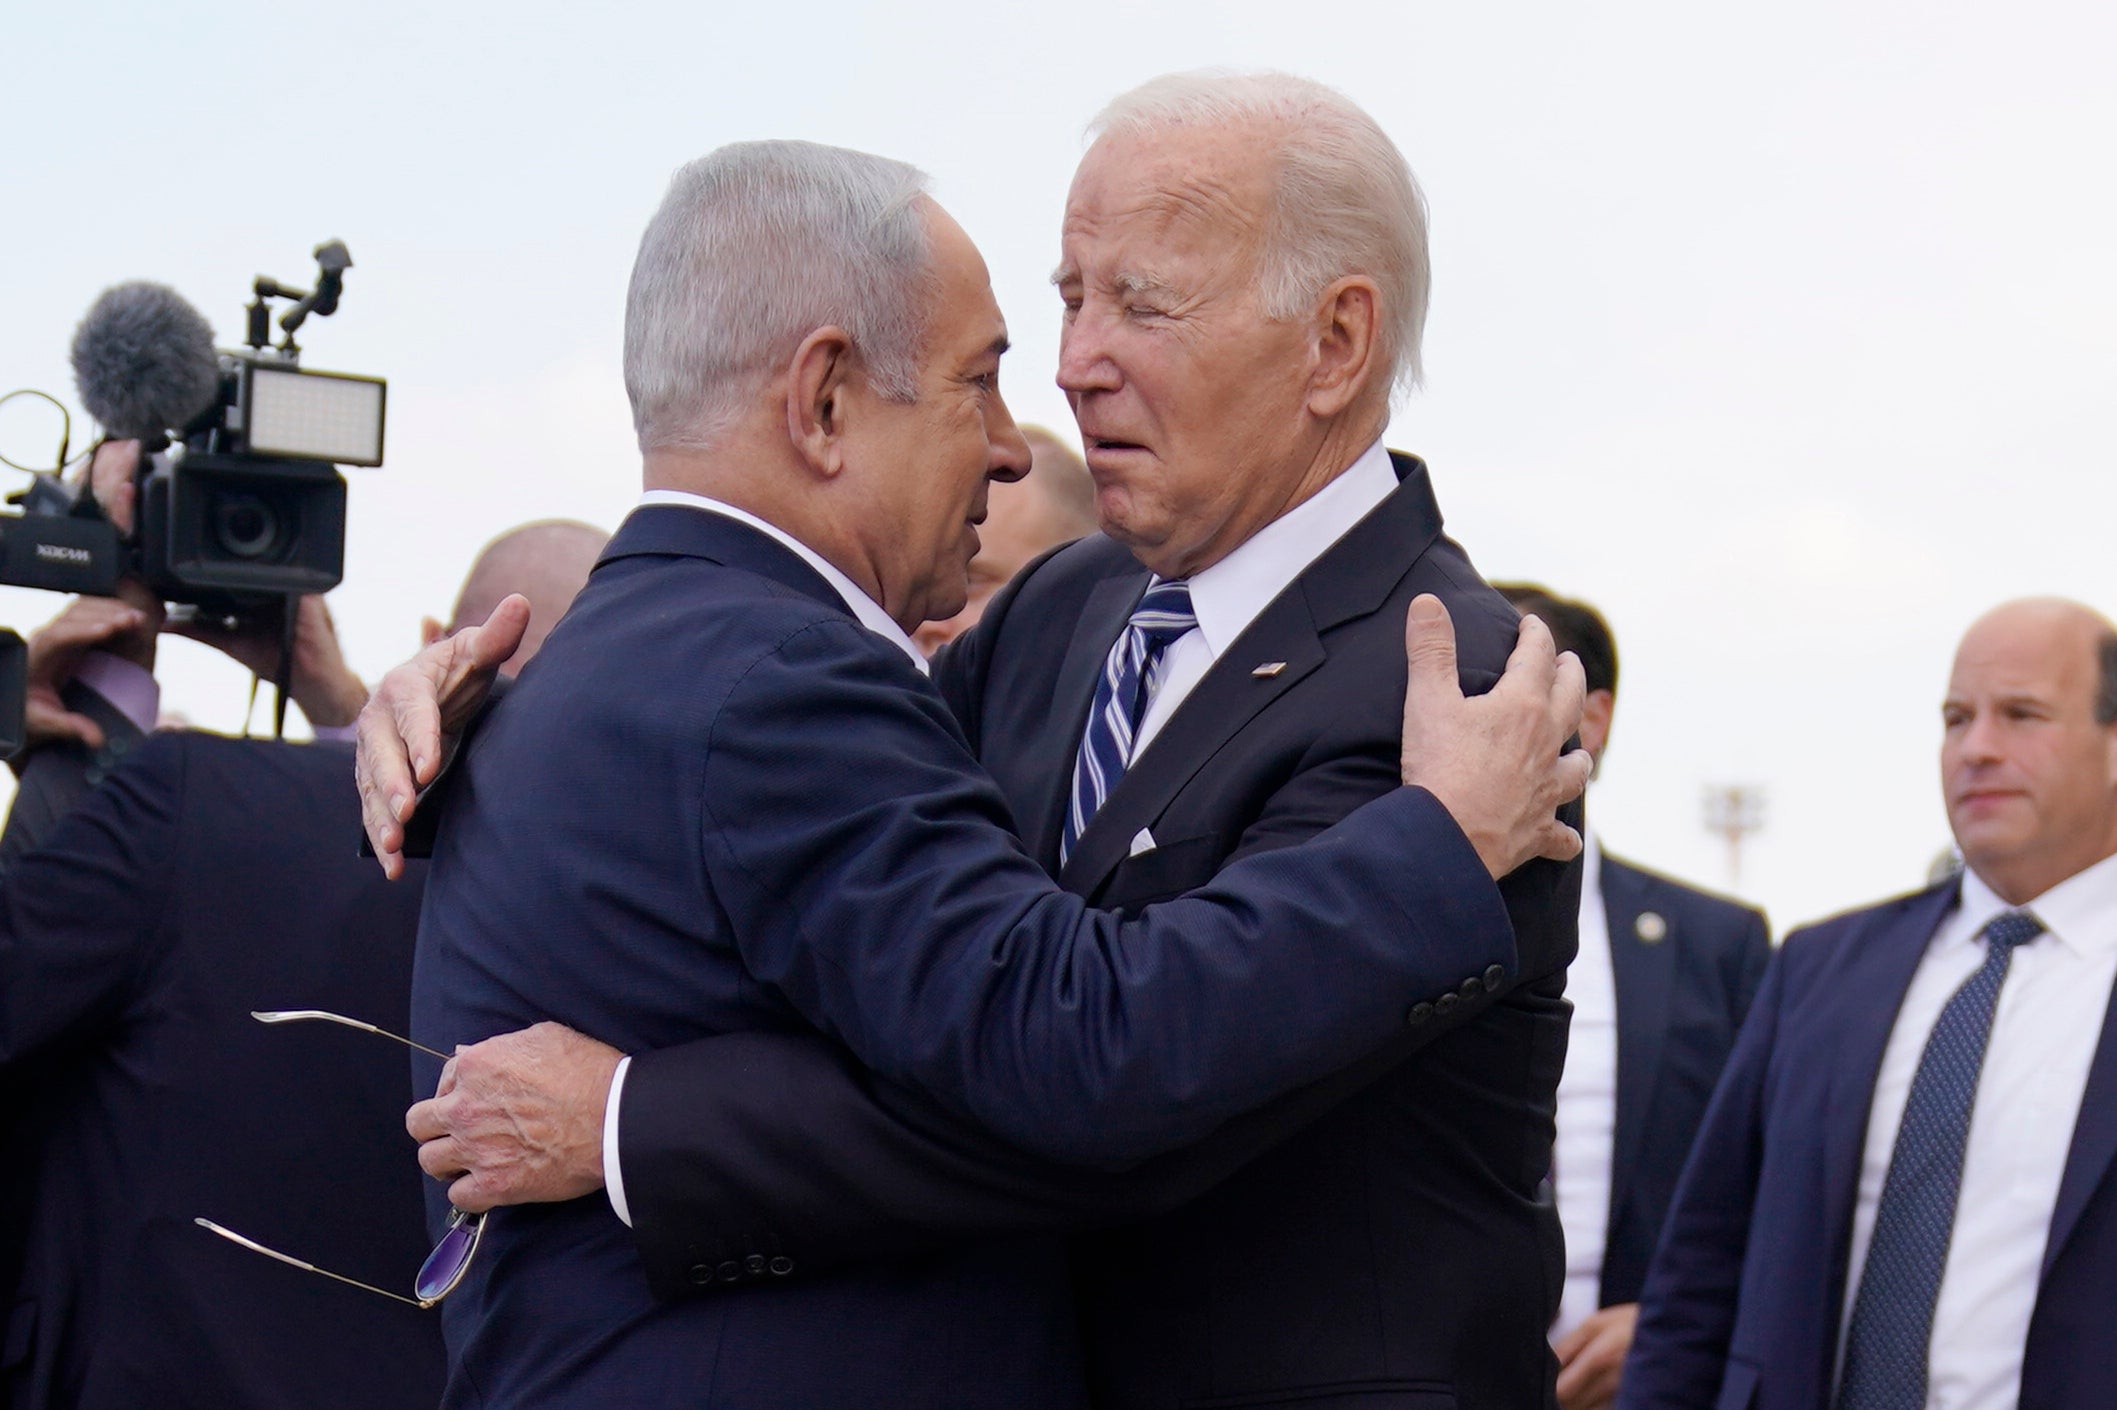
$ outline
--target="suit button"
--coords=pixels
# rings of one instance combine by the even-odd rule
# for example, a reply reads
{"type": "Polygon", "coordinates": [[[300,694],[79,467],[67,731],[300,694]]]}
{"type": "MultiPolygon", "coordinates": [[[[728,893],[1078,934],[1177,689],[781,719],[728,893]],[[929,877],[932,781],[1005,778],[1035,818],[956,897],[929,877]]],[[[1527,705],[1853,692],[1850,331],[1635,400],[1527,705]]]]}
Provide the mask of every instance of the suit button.
{"type": "Polygon", "coordinates": [[[736,1261],[731,1259],[720,1264],[717,1270],[717,1278],[723,1282],[733,1282],[739,1279],[741,1272],[741,1265],[736,1261]]]}
{"type": "Polygon", "coordinates": [[[744,1261],[745,1272],[752,1277],[762,1276],[767,1271],[767,1260],[761,1255],[753,1254],[746,1257],[744,1261]]]}
{"type": "Polygon", "coordinates": [[[1483,975],[1483,981],[1486,988],[1496,992],[1506,980],[1506,972],[1503,966],[1496,963],[1486,969],[1483,975]]]}
{"type": "Polygon", "coordinates": [[[1460,1005],[1461,1001],[1457,995],[1452,993],[1442,994],[1435,1002],[1434,1009],[1439,1016],[1445,1017],[1454,1012],[1460,1005]]]}
{"type": "Polygon", "coordinates": [[[770,1273],[775,1276],[786,1276],[792,1273],[794,1269],[794,1261],[790,1258],[782,1255],[773,1257],[768,1264],[770,1273]]]}
{"type": "Polygon", "coordinates": [[[1435,1011],[1435,1005],[1427,1002],[1421,1002],[1412,1006],[1407,1015],[1407,1023],[1413,1026],[1421,1025],[1429,1020],[1435,1011]]]}
{"type": "Polygon", "coordinates": [[[1459,991],[1461,997],[1465,999],[1474,999],[1482,993],[1484,988],[1483,982],[1477,977],[1473,976],[1465,980],[1459,991]]]}
{"type": "Polygon", "coordinates": [[[711,1283],[714,1276],[714,1270],[711,1265],[702,1263],[693,1266],[689,1271],[688,1275],[692,1284],[703,1286],[711,1283]]]}

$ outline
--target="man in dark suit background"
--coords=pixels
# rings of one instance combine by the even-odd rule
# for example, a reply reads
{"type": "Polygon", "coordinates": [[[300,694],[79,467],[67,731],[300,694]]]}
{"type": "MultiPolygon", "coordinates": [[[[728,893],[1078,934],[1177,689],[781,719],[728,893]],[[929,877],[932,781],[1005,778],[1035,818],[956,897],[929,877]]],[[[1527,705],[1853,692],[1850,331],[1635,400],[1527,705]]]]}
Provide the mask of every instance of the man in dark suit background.
{"type": "MultiPolygon", "coordinates": [[[[1769,933],[1762,913],[1633,865],[1605,852],[1593,830],[1586,832],[1579,950],[1568,972],[1567,996],[1573,1007],[1566,1071],[1559,1085],[1553,1187],[1566,1238],[1567,1279],[1552,1337],[1561,1365],[1557,1391],[1564,1410],[1595,1410],[1613,1403],[1637,1318],[1639,1293],[1690,1145],[1770,958],[1769,933]]],[[[1514,607],[1549,624],[1558,645],[1581,660],[1586,688],[1580,741],[1601,770],[1613,724],[1619,669],[1615,636],[1597,609],[1534,584],[1495,584],[1514,607]]]]}
{"type": "Polygon", "coordinates": [[[2117,1339],[2110,1336],[2111,1290],[2117,1283],[2117,1025],[2109,1016],[2117,967],[2117,631],[2102,617],[2072,602],[2036,599],[1995,608],[1971,627],[1958,648],[1944,701],[1941,778],[1950,824],[1967,868],[1924,891],[1792,933],[1773,963],[1699,1135],[1647,1283],[1622,1406],[1869,1410],[1878,1406],[2084,1410],[2117,1404],[2117,1339]]]}
{"type": "MultiPolygon", "coordinates": [[[[162,607],[148,594],[123,613],[76,603],[61,618],[65,640],[95,639],[138,677],[106,665],[98,686],[147,709],[139,720],[103,700],[94,746],[110,760],[91,786],[83,752],[47,746],[31,751],[23,772],[36,823],[16,819],[21,851],[0,889],[0,1076],[23,1101],[7,1114],[9,1208],[25,1244],[0,1272],[8,1296],[0,1404],[126,1410],[136,1407],[429,1407],[443,1384],[439,1328],[430,1315],[267,1262],[194,1226],[205,1215],[334,1271],[404,1291],[427,1248],[396,1128],[404,1068],[394,1044],[332,1026],[267,1028],[249,1019],[251,1009],[322,1008],[404,1032],[419,889],[384,886],[348,844],[357,809],[346,742],[302,745],[152,729],[154,643],[162,607]]],[[[539,526],[498,540],[474,568],[460,608],[480,620],[506,592],[526,592],[539,622],[561,613],[603,537],[584,526],[539,526]]],[[[292,687],[299,700],[327,700],[360,691],[330,638],[298,649],[292,687]]],[[[315,598],[301,606],[310,628],[330,637],[329,616],[315,598]]],[[[50,701],[67,681],[43,679],[50,701]]],[[[41,668],[68,655],[41,651],[41,668]]]]}
{"type": "MultiPolygon", "coordinates": [[[[1279,78],[1163,80],[1113,104],[1073,187],[1059,281],[1067,321],[1060,376],[1079,418],[1107,532],[1033,565],[937,666],[937,681],[1041,864],[1088,901],[1135,913],[1321,829],[1393,782],[1403,677],[1394,649],[1400,615],[1419,592],[1441,595],[1462,631],[1465,679],[1489,682],[1514,634],[1514,617],[1444,536],[1426,467],[1381,449],[1392,389],[1414,375],[1426,289],[1423,210],[1401,156],[1359,109],[1316,85],[1279,78]],[[1194,624],[1172,634],[1133,764],[1098,807],[1075,808],[1091,702],[1144,592],[1181,583],[1194,624]],[[1277,209],[1314,213],[1262,254],[1249,243],[1277,209]]],[[[1225,1144],[1118,1178],[1028,1163],[968,1126],[792,1048],[729,1038],[632,1059],[606,1160],[582,1125],[564,1143],[588,1162],[549,1186],[510,1176],[546,1155],[510,1145],[519,1111],[493,1095],[573,1062],[548,1030],[497,1041],[458,1058],[455,1092],[412,1114],[414,1131],[442,1137],[421,1157],[437,1174],[472,1169],[453,1194],[471,1205],[618,1182],[658,1288],[741,1266],[746,1236],[811,1262],[1029,1228],[1102,1223],[1168,1208],[1307,1121],[1302,1134],[1181,1210],[1074,1243],[1078,1296],[1097,1399],[1126,1406],[1235,1395],[1263,1402],[1359,1392],[1372,1404],[1544,1404],[1553,1378],[1544,1332],[1553,1309],[1558,1231],[1535,1193],[1549,1156],[1551,1100],[1565,1041],[1559,974],[1571,946],[1574,873],[1540,864],[1508,880],[1509,914],[1535,966],[1486,1008],[1475,985],[1412,1010],[1413,1030],[1385,1061],[1225,1133],[1225,1144]]]]}

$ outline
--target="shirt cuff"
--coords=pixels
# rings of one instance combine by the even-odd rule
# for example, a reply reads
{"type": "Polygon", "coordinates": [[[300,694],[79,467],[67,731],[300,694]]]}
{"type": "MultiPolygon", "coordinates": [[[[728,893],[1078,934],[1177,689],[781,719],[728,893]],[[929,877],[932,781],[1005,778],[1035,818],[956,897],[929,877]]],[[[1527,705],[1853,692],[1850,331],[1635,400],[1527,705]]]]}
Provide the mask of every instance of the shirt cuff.
{"type": "Polygon", "coordinates": [[[312,725],[312,731],[315,742],[337,744],[357,742],[357,725],[350,724],[340,726],[312,725]]]}
{"type": "Polygon", "coordinates": [[[613,1074],[606,1105],[602,1142],[605,1187],[612,1208],[618,1219],[629,1228],[632,1224],[624,1190],[619,1160],[618,1119],[622,1090],[631,1058],[627,1056],[621,1059],[613,1074]]]}
{"type": "Polygon", "coordinates": [[[82,658],[73,678],[97,693],[143,734],[153,733],[158,719],[160,687],[151,672],[134,662],[105,651],[90,651],[82,658]]]}

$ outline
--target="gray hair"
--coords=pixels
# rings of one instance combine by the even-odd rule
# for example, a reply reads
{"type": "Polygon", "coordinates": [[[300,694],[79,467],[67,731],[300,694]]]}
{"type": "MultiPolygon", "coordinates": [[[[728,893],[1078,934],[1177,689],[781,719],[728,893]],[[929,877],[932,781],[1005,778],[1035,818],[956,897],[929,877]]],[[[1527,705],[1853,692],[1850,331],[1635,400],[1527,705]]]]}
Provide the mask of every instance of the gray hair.
{"type": "Polygon", "coordinates": [[[1268,127],[1276,131],[1277,195],[1261,258],[1260,289],[1266,315],[1277,320],[1305,316],[1331,281],[1356,273],[1373,278],[1380,294],[1380,349],[1396,390],[1415,386],[1421,377],[1420,347],[1430,290],[1425,201],[1404,157],[1375,121],[1351,100],[1326,85],[1280,72],[1240,74],[1209,70],[1156,77],[1112,101],[1088,126],[1089,137],[1150,134],[1173,127],[1268,127]]]}
{"type": "Polygon", "coordinates": [[[872,386],[888,401],[912,401],[931,296],[930,237],[922,209],[926,175],[904,162],[800,141],[731,143],[681,168],[642,238],[628,293],[624,355],[625,379],[641,450],[711,447],[808,333],[831,324],[846,329],[872,386]]]}

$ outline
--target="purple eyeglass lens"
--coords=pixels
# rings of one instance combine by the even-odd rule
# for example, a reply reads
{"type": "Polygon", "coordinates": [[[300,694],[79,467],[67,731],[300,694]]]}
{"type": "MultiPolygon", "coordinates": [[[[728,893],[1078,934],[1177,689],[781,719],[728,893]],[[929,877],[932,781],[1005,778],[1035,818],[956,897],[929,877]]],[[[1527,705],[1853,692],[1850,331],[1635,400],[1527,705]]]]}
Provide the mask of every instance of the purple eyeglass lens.
{"type": "Polygon", "coordinates": [[[415,1296],[422,1301],[433,1302],[445,1297],[464,1276],[482,1231],[482,1216],[468,1215],[458,1212],[452,1219],[448,1228],[421,1267],[415,1283],[415,1296]]]}

